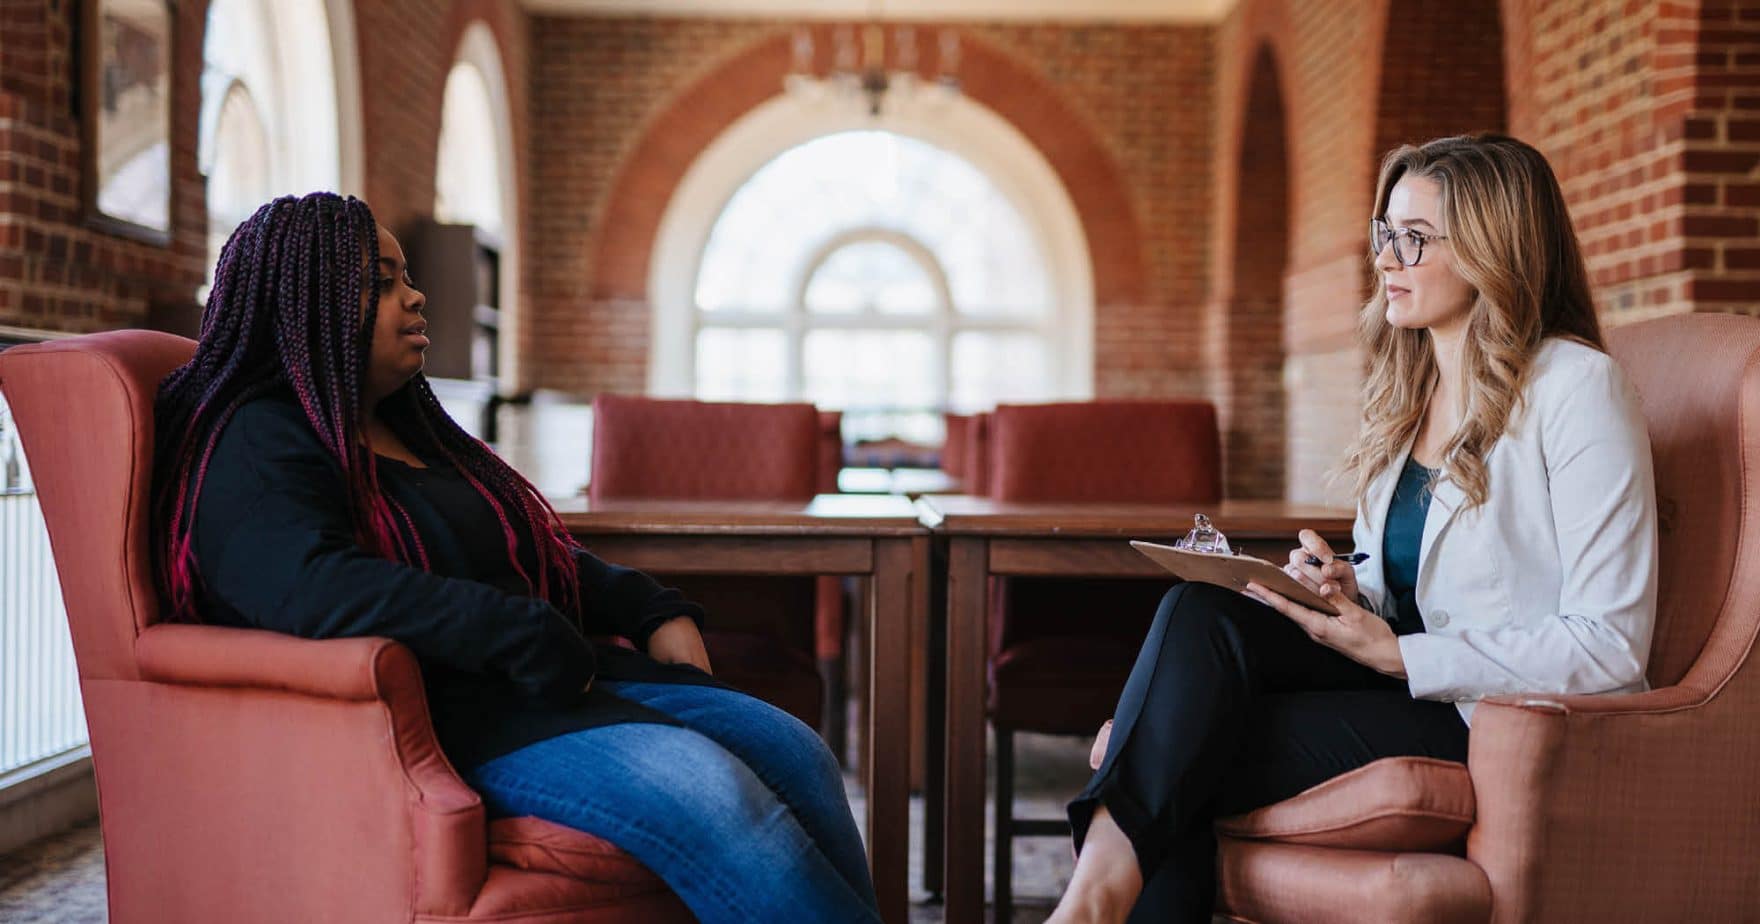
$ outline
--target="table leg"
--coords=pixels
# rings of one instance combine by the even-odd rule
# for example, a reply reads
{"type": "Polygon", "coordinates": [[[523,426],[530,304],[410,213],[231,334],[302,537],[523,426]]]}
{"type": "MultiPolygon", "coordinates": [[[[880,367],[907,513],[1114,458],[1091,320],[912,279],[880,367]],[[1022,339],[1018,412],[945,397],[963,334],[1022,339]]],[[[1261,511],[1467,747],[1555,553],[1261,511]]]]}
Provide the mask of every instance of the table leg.
{"type": "Polygon", "coordinates": [[[868,697],[865,776],[870,864],[883,920],[903,924],[908,920],[908,884],[910,741],[910,653],[912,614],[922,605],[917,599],[926,574],[918,565],[919,556],[926,558],[926,538],[876,540],[869,627],[868,697]]]}
{"type": "Polygon", "coordinates": [[[945,885],[945,920],[950,924],[976,924],[984,919],[985,781],[985,675],[988,545],[981,537],[953,537],[949,548],[946,670],[945,885]]]}
{"type": "Polygon", "coordinates": [[[941,900],[944,887],[944,869],[946,718],[946,684],[947,544],[945,539],[932,537],[929,582],[930,599],[924,648],[926,655],[926,714],[924,746],[927,771],[924,779],[923,886],[931,902],[941,900]]]}

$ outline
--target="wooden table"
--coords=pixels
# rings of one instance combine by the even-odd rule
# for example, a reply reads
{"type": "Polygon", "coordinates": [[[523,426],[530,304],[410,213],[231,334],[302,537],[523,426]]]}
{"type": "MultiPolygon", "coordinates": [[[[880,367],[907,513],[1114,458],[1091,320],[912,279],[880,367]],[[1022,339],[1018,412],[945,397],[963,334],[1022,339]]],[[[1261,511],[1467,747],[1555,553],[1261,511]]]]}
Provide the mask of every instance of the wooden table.
{"type": "Polygon", "coordinates": [[[901,924],[908,920],[909,774],[911,754],[909,665],[914,621],[928,606],[928,535],[910,501],[904,497],[823,495],[808,503],[700,501],[625,501],[591,504],[581,497],[555,501],[564,526],[602,559],[650,572],[713,575],[860,575],[868,578],[868,702],[896,706],[868,710],[866,761],[862,771],[867,794],[867,850],[884,920],[901,924]]]}
{"type": "Polygon", "coordinates": [[[926,843],[925,884],[932,893],[944,889],[948,924],[977,924],[984,916],[986,631],[989,579],[994,576],[1108,578],[1172,577],[1128,545],[1127,539],[1171,541],[1191,529],[1193,513],[1205,512],[1234,545],[1272,561],[1284,561],[1299,529],[1314,528],[1330,541],[1349,539],[1352,511],[1275,501],[1227,501],[1214,504],[1176,506],[1010,503],[969,496],[920,497],[917,507],[947,549],[945,619],[932,610],[928,643],[931,653],[941,649],[938,637],[945,633],[945,667],[931,670],[929,709],[945,696],[945,730],[927,737],[932,762],[945,746],[944,802],[929,796],[927,834],[945,825],[940,845],[926,843]],[[935,846],[945,849],[944,866],[937,870],[935,846]]]}

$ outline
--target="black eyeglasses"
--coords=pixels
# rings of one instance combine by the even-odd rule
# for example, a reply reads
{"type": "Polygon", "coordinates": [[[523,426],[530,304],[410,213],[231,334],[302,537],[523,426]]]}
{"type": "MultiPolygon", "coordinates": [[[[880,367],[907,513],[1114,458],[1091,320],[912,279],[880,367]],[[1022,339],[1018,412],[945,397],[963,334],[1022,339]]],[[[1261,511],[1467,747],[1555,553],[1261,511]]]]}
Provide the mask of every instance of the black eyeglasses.
{"type": "Polygon", "coordinates": [[[1377,256],[1391,243],[1395,258],[1402,266],[1408,267],[1416,265],[1421,261],[1425,244],[1430,241],[1449,239],[1444,235],[1427,235],[1409,228],[1395,230],[1382,219],[1371,219],[1370,242],[1373,254],[1377,256]]]}

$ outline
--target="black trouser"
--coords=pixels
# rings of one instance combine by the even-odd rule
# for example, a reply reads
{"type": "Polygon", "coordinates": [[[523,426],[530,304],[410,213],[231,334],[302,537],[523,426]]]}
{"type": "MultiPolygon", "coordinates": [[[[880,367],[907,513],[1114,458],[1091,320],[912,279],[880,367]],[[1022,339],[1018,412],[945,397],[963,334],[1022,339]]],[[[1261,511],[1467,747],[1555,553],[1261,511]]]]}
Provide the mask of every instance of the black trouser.
{"type": "Polygon", "coordinates": [[[1412,699],[1404,681],[1383,675],[1309,639],[1299,626],[1263,604],[1228,589],[1201,583],[1180,583],[1165,595],[1120,699],[1104,763],[1068,810],[1079,850],[1095,808],[1102,802],[1133,845],[1146,884],[1132,922],[1210,921],[1215,891],[1215,850],[1212,820],[1274,803],[1348,771],[1387,756],[1425,756],[1465,762],[1468,729],[1452,704],[1412,699]]]}

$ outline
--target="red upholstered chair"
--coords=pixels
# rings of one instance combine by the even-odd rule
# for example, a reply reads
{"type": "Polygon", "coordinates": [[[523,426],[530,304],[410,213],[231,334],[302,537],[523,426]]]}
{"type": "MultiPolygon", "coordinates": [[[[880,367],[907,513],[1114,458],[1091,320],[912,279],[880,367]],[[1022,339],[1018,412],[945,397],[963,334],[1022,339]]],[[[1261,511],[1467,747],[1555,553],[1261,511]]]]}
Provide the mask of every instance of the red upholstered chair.
{"type": "Polygon", "coordinates": [[[1467,766],[1413,758],[1384,759],[1262,810],[1219,822],[1219,911],[1240,921],[1283,922],[1753,921],[1760,920],[1760,735],[1760,665],[1753,656],[1760,620],[1760,320],[1703,313],[1623,326],[1608,332],[1609,349],[1640,393],[1653,448],[1660,529],[1660,588],[1646,693],[1611,696],[1516,694],[1483,700],[1474,713],[1467,766]]]}
{"type": "Polygon", "coordinates": [[[990,411],[972,415],[965,426],[965,443],[963,485],[964,492],[969,495],[984,496],[990,494],[990,479],[992,460],[990,436],[993,415],[990,411]]]}
{"type": "Polygon", "coordinates": [[[940,467],[943,472],[954,478],[964,478],[967,465],[966,460],[969,452],[968,439],[971,417],[949,413],[944,415],[944,440],[940,458],[940,467]]]}
{"type": "MultiPolygon", "coordinates": [[[[820,488],[822,430],[818,413],[811,404],[741,404],[602,395],[595,400],[589,497],[594,502],[622,499],[810,500],[820,488]]],[[[705,607],[708,617],[704,639],[719,677],[785,710],[817,729],[820,725],[823,689],[815,661],[818,582],[816,578],[664,575],[663,579],[705,607]]]]}
{"type": "MultiPolygon", "coordinates": [[[[990,618],[989,713],[997,744],[995,875],[996,920],[1010,920],[1012,840],[1017,835],[1068,834],[1067,822],[1013,819],[1013,734],[1017,731],[1089,736],[1111,713],[1169,580],[1082,581],[1012,578],[996,581],[990,618]]],[[[999,406],[989,418],[989,494],[999,501],[1214,503],[1222,497],[1220,446],[1215,410],[1207,401],[1101,401],[1063,404],[999,406]]]]}
{"type": "Polygon", "coordinates": [[[687,922],[694,919],[662,882],[622,851],[596,838],[530,817],[487,822],[480,798],[460,780],[436,745],[416,660],[407,648],[382,637],[313,641],[263,631],[161,623],[149,562],[148,501],[154,429],[151,405],[160,380],[192,354],[193,342],[159,332],[121,331],[13,348],[0,354],[0,380],[33,469],[63,589],[85,705],[100,802],[111,922],[150,922],[483,921],[558,924],[565,922],[687,922]]]}

